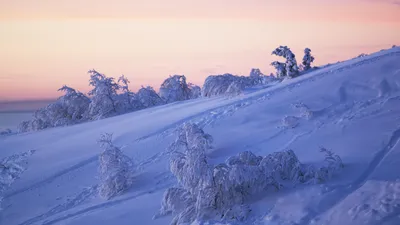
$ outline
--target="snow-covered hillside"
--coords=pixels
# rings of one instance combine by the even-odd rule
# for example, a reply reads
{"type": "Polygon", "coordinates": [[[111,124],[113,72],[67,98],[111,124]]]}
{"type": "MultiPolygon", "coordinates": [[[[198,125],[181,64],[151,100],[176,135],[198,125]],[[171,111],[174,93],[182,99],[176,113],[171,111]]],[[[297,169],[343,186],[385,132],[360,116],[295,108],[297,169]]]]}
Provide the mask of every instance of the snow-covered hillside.
{"type": "Polygon", "coordinates": [[[21,162],[15,175],[20,177],[4,192],[0,217],[0,225],[63,224],[86,225],[116,224],[120,225],[145,224],[163,225],[171,223],[172,215],[152,219],[159,211],[163,194],[167,188],[177,186],[177,181],[169,169],[169,152],[167,147],[176,139],[176,130],[185,122],[195,123],[214,138],[214,148],[206,154],[210,163],[217,164],[240,152],[249,151],[262,156],[278,151],[293,150],[301,162],[309,164],[320,164],[325,158],[319,151],[321,145],[341,156],[344,166],[343,170],[323,184],[306,184],[289,186],[279,191],[272,191],[253,198],[249,203],[251,208],[250,217],[245,221],[237,224],[307,224],[342,225],[373,224],[400,225],[400,107],[400,47],[388,50],[336,64],[278,84],[269,88],[234,97],[203,98],[164,105],[102,120],[66,127],[49,129],[35,132],[0,137],[0,160],[13,155],[21,162]],[[96,191],[99,183],[98,158],[102,150],[97,142],[102,133],[113,133],[114,144],[121,147],[124,154],[132,157],[137,168],[131,188],[110,200],[99,198],[96,191]]]}

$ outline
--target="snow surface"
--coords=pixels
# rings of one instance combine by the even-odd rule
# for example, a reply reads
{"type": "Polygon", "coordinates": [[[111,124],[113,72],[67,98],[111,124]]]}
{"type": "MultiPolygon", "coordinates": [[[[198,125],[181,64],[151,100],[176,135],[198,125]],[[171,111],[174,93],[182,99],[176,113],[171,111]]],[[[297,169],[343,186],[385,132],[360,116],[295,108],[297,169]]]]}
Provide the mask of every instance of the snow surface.
{"type": "Polygon", "coordinates": [[[169,153],[167,148],[176,138],[176,129],[185,122],[195,122],[214,138],[214,149],[208,153],[209,161],[214,164],[225,161],[229,157],[248,150],[258,155],[266,155],[273,152],[292,149],[303,163],[318,164],[323,160],[323,155],[319,153],[320,146],[330,149],[342,158],[344,165],[343,171],[325,184],[297,186],[254,198],[251,204],[251,218],[243,224],[307,224],[342,225],[373,224],[400,225],[400,97],[400,47],[388,50],[325,67],[294,79],[286,80],[274,86],[235,97],[203,98],[164,105],[102,120],[66,127],[49,129],[35,132],[0,137],[0,159],[27,152],[35,152],[28,157],[26,169],[3,194],[2,210],[0,214],[0,224],[9,225],[54,224],[119,224],[169,224],[173,216],[152,219],[159,210],[163,194],[166,189],[177,185],[177,181],[169,170],[169,153]],[[97,142],[101,134],[113,132],[114,144],[120,146],[125,154],[132,158],[138,167],[131,188],[120,195],[108,200],[98,197],[96,190],[99,180],[97,172],[99,155],[102,151],[97,142]]]}

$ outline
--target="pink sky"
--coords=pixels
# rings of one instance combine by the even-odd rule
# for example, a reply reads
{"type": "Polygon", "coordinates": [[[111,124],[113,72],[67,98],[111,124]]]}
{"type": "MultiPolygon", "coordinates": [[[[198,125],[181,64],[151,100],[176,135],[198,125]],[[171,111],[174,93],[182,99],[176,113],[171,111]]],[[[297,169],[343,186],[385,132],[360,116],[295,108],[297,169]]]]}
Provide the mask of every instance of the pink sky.
{"type": "Polygon", "coordinates": [[[58,97],[57,89],[64,84],[71,86],[85,93],[89,90],[87,70],[94,68],[107,75],[116,77],[124,73],[130,80],[134,90],[143,85],[153,85],[157,90],[162,80],[172,74],[185,74],[189,81],[201,85],[206,77],[211,74],[229,73],[247,75],[252,67],[259,68],[265,73],[273,72],[269,64],[274,58],[270,54],[273,49],[280,45],[287,45],[294,51],[299,62],[305,47],[311,48],[316,58],[316,65],[347,59],[362,53],[367,53],[390,47],[394,44],[400,44],[400,2],[393,0],[304,0],[300,1],[294,0],[205,0],[199,1],[177,0],[113,0],[112,2],[105,0],[22,0],[16,1],[0,0],[0,100],[36,99],[58,97]]]}

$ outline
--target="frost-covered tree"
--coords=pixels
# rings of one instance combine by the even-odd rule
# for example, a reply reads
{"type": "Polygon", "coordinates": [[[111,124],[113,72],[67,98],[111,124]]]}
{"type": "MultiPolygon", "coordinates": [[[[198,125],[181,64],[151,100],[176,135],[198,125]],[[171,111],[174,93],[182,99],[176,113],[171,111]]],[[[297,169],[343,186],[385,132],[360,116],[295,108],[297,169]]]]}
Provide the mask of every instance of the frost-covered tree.
{"type": "Polygon", "coordinates": [[[311,64],[314,60],[314,58],[311,54],[311,49],[307,48],[305,48],[304,53],[305,54],[303,58],[302,64],[304,67],[304,71],[306,71],[310,69],[311,69],[311,64]]]}
{"type": "Polygon", "coordinates": [[[134,167],[134,163],[132,159],[125,155],[123,153],[121,149],[112,143],[112,134],[103,134],[99,142],[103,150],[99,157],[99,173],[100,183],[98,189],[99,194],[102,198],[109,199],[117,195],[131,187],[133,180],[133,176],[135,171],[134,167]]]}
{"type": "MultiPolygon", "coordinates": [[[[292,78],[297,76],[299,72],[299,71],[295,57],[295,56],[291,50],[286,46],[281,46],[277,48],[271,53],[274,55],[280,56],[285,58],[286,59],[285,66],[285,76],[292,78]]],[[[273,64],[272,64],[275,68],[279,67],[283,67],[277,62],[273,62],[273,64]]],[[[280,73],[278,70],[278,74],[280,73]]]]}
{"type": "Polygon", "coordinates": [[[260,69],[256,68],[252,68],[254,69],[251,69],[250,76],[249,74],[250,78],[252,78],[256,80],[260,78],[260,77],[264,75],[264,74],[261,73],[260,69]]]}
{"type": "Polygon", "coordinates": [[[194,84],[190,83],[188,83],[188,86],[190,90],[190,99],[195,99],[200,97],[201,95],[201,88],[198,86],[194,84]]]}
{"type": "Polygon", "coordinates": [[[186,77],[183,75],[173,75],[175,76],[171,76],[164,81],[161,86],[159,92],[160,97],[167,103],[169,103],[177,101],[181,101],[185,100],[190,99],[190,90],[186,82],[186,77]]]}
{"type": "Polygon", "coordinates": [[[250,84],[253,85],[265,85],[270,83],[274,81],[276,81],[276,77],[272,75],[268,76],[263,74],[258,68],[254,68],[252,69],[251,69],[249,77],[250,77],[250,84]]]}
{"type": "Polygon", "coordinates": [[[144,108],[146,108],[160,105],[165,104],[164,100],[157,94],[153,88],[149,86],[145,87],[141,86],[143,87],[137,92],[137,98],[144,108]]]}
{"type": "Polygon", "coordinates": [[[89,85],[94,88],[88,93],[91,97],[91,102],[89,106],[89,115],[90,119],[98,119],[108,117],[117,114],[117,92],[121,87],[115,82],[113,77],[108,77],[100,73],[95,70],[91,70],[88,72],[90,76],[89,85]]]}
{"type": "Polygon", "coordinates": [[[143,108],[142,104],[138,99],[137,95],[129,89],[129,85],[130,81],[123,75],[119,77],[118,82],[119,85],[122,93],[120,93],[117,97],[117,106],[118,110],[116,110],[120,113],[125,113],[138,110],[143,108]]]}
{"type": "Polygon", "coordinates": [[[86,114],[89,106],[90,100],[88,97],[72,88],[65,85],[57,91],[61,91],[65,93],[64,95],[58,98],[55,102],[51,103],[45,107],[38,110],[33,114],[33,118],[29,121],[25,121],[20,124],[19,129],[20,132],[33,131],[40,130],[52,127],[65,126],[80,123],[86,120],[86,114]]]}
{"type": "Polygon", "coordinates": [[[65,85],[63,87],[58,90],[59,91],[63,91],[65,94],[59,98],[58,102],[60,102],[62,108],[64,108],[66,112],[67,118],[69,120],[74,121],[71,123],[78,123],[85,119],[86,114],[89,107],[90,101],[90,99],[82,93],[77,91],[76,90],[65,85]]]}
{"type": "Polygon", "coordinates": [[[183,126],[180,130],[177,139],[170,147],[173,151],[170,163],[170,169],[177,179],[182,188],[178,189],[168,189],[164,195],[164,198],[160,215],[164,215],[171,213],[175,215],[173,224],[181,224],[187,222],[193,222],[198,216],[199,201],[200,201],[199,195],[202,195],[203,190],[212,186],[212,169],[208,164],[206,155],[206,151],[211,147],[212,137],[207,134],[196,125],[188,123],[183,126]]]}
{"type": "Polygon", "coordinates": [[[286,71],[286,65],[287,64],[283,63],[277,61],[272,62],[271,64],[276,70],[276,75],[278,78],[282,78],[286,76],[287,72],[286,71]]]}

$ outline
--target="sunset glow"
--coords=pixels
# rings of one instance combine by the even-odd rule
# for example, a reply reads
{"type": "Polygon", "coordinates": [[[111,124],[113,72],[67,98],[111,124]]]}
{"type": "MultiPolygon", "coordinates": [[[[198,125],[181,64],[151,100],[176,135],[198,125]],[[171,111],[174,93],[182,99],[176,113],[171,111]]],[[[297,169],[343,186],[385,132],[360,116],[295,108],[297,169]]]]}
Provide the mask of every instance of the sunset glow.
{"type": "Polygon", "coordinates": [[[194,1],[174,0],[170,1],[158,0],[116,0],[111,4],[104,0],[86,0],[82,3],[77,0],[26,0],[16,1],[0,0],[0,100],[40,99],[58,97],[57,89],[65,84],[73,87],[85,93],[89,90],[87,70],[94,68],[107,75],[116,77],[124,73],[131,81],[133,91],[142,85],[150,85],[158,88],[163,79],[174,74],[184,74],[190,82],[201,85],[207,75],[226,73],[248,75],[251,68],[260,68],[266,75],[273,71],[269,64],[274,58],[270,52],[279,45],[286,45],[293,49],[299,61],[305,47],[311,48],[316,58],[316,64],[320,65],[350,58],[362,53],[367,53],[390,47],[394,44],[400,44],[400,4],[395,1],[354,0],[350,1],[318,0],[295,1],[291,0],[274,1],[270,0],[212,0],[194,1]]]}

